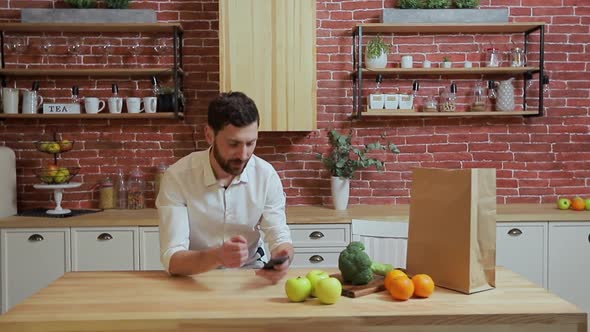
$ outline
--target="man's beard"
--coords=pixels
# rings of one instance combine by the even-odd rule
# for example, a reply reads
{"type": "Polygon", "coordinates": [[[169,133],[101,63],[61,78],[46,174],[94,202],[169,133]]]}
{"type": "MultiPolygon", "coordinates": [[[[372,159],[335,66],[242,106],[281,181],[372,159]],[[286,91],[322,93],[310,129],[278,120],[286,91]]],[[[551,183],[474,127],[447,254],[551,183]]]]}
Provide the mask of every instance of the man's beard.
{"type": "Polygon", "coordinates": [[[220,154],[215,141],[212,148],[214,158],[221,168],[227,173],[236,176],[241,174],[246,166],[249,159],[243,161],[240,159],[233,159],[225,160],[220,154]]]}

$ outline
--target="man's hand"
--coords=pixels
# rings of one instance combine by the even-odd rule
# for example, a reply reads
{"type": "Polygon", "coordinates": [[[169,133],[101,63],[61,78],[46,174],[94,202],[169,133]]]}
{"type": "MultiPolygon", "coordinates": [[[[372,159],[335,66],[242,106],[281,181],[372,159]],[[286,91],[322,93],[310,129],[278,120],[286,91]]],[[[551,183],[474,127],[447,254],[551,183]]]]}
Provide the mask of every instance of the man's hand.
{"type": "MultiPolygon", "coordinates": [[[[274,268],[269,270],[259,269],[256,271],[256,275],[260,276],[270,281],[275,284],[280,280],[287,274],[290,263],[290,259],[286,260],[286,261],[279,265],[274,266],[274,268]]],[[[286,250],[282,250],[272,256],[277,257],[288,256],[290,251],[286,250]]]]}
{"type": "Polygon", "coordinates": [[[248,250],[247,241],[242,235],[237,235],[226,241],[223,244],[219,249],[219,259],[221,263],[224,267],[233,268],[238,268],[245,264],[248,258],[249,253],[248,250]]]}

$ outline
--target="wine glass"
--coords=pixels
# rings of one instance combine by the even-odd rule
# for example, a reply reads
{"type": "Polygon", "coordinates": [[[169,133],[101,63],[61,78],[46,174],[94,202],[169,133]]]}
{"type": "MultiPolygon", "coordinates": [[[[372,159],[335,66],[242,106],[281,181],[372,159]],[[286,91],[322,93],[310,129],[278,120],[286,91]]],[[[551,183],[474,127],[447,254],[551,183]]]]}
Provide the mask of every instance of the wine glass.
{"type": "Polygon", "coordinates": [[[74,56],[75,56],[76,64],[78,64],[78,57],[81,51],[82,43],[81,39],[79,38],[73,38],[68,41],[67,50],[68,53],[74,56]]]}
{"type": "Polygon", "coordinates": [[[158,54],[162,54],[166,51],[167,45],[167,43],[165,39],[163,38],[157,38],[155,42],[153,47],[154,51],[158,54]]]}
{"type": "Polygon", "coordinates": [[[49,53],[53,46],[51,39],[44,37],[40,47],[45,59],[45,61],[48,65],[49,61],[49,53]]]}
{"type": "Polygon", "coordinates": [[[20,55],[24,53],[28,46],[27,40],[23,38],[16,38],[14,42],[15,50],[16,54],[20,55]]]}
{"type": "Polygon", "coordinates": [[[136,66],[138,64],[138,60],[137,57],[139,54],[141,50],[141,45],[138,40],[134,40],[129,47],[129,52],[134,58],[136,66]]]}
{"type": "Polygon", "coordinates": [[[104,42],[100,47],[100,49],[103,55],[106,57],[105,61],[105,65],[106,67],[109,61],[109,58],[113,51],[113,46],[110,40],[106,39],[104,42]]]}

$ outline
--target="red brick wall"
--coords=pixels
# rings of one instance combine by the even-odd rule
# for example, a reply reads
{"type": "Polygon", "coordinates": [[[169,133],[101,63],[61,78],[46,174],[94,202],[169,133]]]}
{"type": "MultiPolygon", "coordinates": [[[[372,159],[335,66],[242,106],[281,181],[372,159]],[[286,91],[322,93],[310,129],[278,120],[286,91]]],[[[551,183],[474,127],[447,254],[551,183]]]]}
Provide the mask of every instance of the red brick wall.
{"type": "MultiPolygon", "coordinates": [[[[481,8],[508,7],[512,21],[543,21],[547,23],[545,52],[546,66],[551,77],[550,91],[546,96],[546,116],[538,118],[507,118],[365,119],[352,122],[356,143],[371,142],[383,134],[403,151],[398,156],[387,156],[386,171],[382,173],[371,170],[359,172],[352,183],[350,204],[408,203],[411,182],[411,169],[415,167],[448,167],[452,168],[493,167],[497,169],[498,203],[533,202],[552,202],[560,195],[590,195],[590,78],[588,72],[590,65],[590,4],[581,0],[518,1],[498,0],[481,0],[481,8]]],[[[156,166],[161,162],[171,163],[194,150],[207,148],[202,133],[207,102],[218,92],[218,75],[217,1],[133,1],[132,8],[150,8],[156,10],[160,21],[181,22],[185,30],[185,94],[187,98],[187,117],[184,121],[168,120],[23,120],[11,119],[0,122],[0,143],[14,149],[17,155],[19,209],[51,206],[49,193],[33,189],[32,184],[37,183],[33,170],[49,162],[49,156],[34,150],[33,141],[49,138],[54,131],[77,141],[72,152],[63,155],[59,164],[82,167],[76,179],[84,183],[81,188],[68,190],[64,196],[64,206],[72,208],[97,207],[98,193],[92,188],[99,180],[121,168],[128,172],[137,164],[143,169],[152,188],[156,166]]],[[[351,129],[352,94],[349,74],[351,70],[351,29],[358,22],[377,22],[382,8],[392,7],[395,1],[387,0],[355,1],[317,0],[318,131],[302,133],[261,133],[256,153],[271,162],[280,173],[290,204],[330,204],[329,175],[315,157],[315,153],[327,149],[326,131],[333,127],[351,129]]],[[[478,51],[490,40],[508,50],[511,41],[503,37],[473,39],[448,36],[394,36],[392,62],[399,62],[400,53],[411,52],[420,62],[424,57],[439,63],[442,53],[450,53],[453,61],[480,61],[478,51]]],[[[59,45],[49,57],[42,57],[35,46],[43,35],[28,36],[31,47],[21,56],[7,58],[8,67],[44,65],[54,67],[103,66],[104,60],[97,47],[105,40],[90,34],[79,35],[85,42],[79,62],[65,52],[70,35],[46,34],[59,45]]],[[[84,95],[108,96],[113,79],[79,80],[52,77],[41,80],[41,94],[47,97],[67,97],[71,86],[78,82],[84,95]]],[[[121,66],[148,65],[171,60],[154,55],[151,47],[155,36],[141,35],[142,54],[135,59],[127,53],[127,44],[137,36],[133,34],[108,36],[120,44],[108,63],[121,66]]],[[[62,1],[38,0],[30,1],[2,0],[0,4],[0,21],[20,21],[20,7],[48,8],[64,6],[62,1]]],[[[149,81],[145,79],[120,79],[121,94],[142,96],[149,93],[149,81]]],[[[450,82],[424,79],[420,95],[433,93],[450,82]]],[[[406,91],[412,86],[409,80],[394,81],[386,78],[382,88],[406,91]]],[[[459,88],[460,103],[464,108],[472,81],[460,79],[459,88]]],[[[30,88],[31,79],[16,80],[17,87],[30,88]]],[[[150,190],[148,204],[153,207],[153,194],[150,190]]]]}

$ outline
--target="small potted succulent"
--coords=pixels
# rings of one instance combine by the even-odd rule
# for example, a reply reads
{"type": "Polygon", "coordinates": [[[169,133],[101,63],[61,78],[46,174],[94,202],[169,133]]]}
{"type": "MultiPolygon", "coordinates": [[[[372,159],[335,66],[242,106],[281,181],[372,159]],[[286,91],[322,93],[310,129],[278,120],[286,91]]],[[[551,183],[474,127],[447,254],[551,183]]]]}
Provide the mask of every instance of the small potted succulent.
{"type": "Polygon", "coordinates": [[[329,131],[329,138],[331,149],[330,153],[326,155],[318,154],[318,158],[330,172],[331,176],[331,185],[333,202],[336,210],[345,210],[348,204],[350,179],[352,179],[356,171],[370,167],[375,166],[378,171],[382,171],[384,167],[384,161],[377,158],[368,157],[367,154],[376,151],[388,151],[395,154],[401,153],[395,144],[390,143],[386,146],[378,142],[367,144],[362,148],[355,147],[352,143],[352,132],[347,135],[342,135],[336,130],[329,131]]]}
{"type": "Polygon", "coordinates": [[[441,65],[442,68],[451,68],[452,66],[452,62],[451,62],[449,57],[448,56],[444,56],[441,65]]]}
{"type": "Polygon", "coordinates": [[[71,7],[84,9],[85,8],[96,8],[97,4],[96,0],[65,0],[65,3],[71,7]]]}
{"type": "Polygon", "coordinates": [[[386,68],[388,60],[388,55],[391,49],[391,45],[387,44],[380,35],[378,35],[367,43],[365,51],[365,61],[367,69],[377,69],[386,68]]]}
{"type": "Polygon", "coordinates": [[[126,9],[128,8],[131,1],[132,0],[105,0],[105,1],[107,8],[114,9],[126,9]]]}
{"type": "Polygon", "coordinates": [[[423,5],[422,0],[399,0],[399,8],[404,9],[419,9],[423,7],[423,5]]]}

